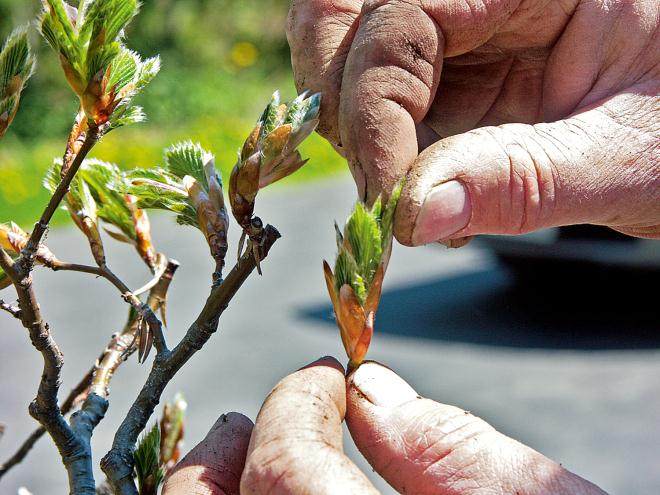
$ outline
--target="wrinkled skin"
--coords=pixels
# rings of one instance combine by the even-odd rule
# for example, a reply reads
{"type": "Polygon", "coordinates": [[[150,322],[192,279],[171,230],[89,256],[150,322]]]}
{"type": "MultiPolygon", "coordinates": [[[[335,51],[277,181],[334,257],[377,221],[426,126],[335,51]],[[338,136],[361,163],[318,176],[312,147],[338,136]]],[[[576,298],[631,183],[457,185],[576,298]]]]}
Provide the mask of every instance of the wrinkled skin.
{"type": "Polygon", "coordinates": [[[401,243],[415,245],[487,233],[516,234],[551,226],[585,223],[605,225],[634,236],[658,238],[660,228],[660,5],[654,0],[293,0],[288,23],[288,36],[298,88],[324,92],[320,131],[349,161],[360,193],[372,199],[404,175],[408,178],[397,213],[395,233],[401,243]]]}
{"type": "Polygon", "coordinates": [[[377,491],[365,476],[343,453],[341,423],[345,418],[356,445],[375,470],[400,493],[426,495],[489,495],[495,493],[525,495],[557,494],[568,495],[604,495],[603,491],[535,451],[503,435],[482,420],[461,409],[422,398],[401,378],[384,366],[371,362],[364,364],[346,380],[342,366],[333,358],[324,358],[284,378],[267,397],[254,426],[248,418],[236,412],[221,416],[204,440],[186,456],[165,481],[163,495],[239,495],[274,495],[337,494],[378,495],[377,491]]]}

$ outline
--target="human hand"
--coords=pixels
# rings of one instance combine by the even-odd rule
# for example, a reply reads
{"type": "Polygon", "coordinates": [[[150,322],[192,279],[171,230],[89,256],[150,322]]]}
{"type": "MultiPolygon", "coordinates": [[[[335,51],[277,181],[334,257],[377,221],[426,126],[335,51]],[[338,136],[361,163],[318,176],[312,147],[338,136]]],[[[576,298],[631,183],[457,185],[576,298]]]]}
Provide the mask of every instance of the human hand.
{"type": "Polygon", "coordinates": [[[378,494],[376,490],[363,473],[343,453],[341,424],[345,416],[351,434],[358,448],[377,472],[401,494],[448,495],[483,495],[495,493],[523,495],[557,494],[570,495],[604,495],[603,491],[535,451],[499,433],[482,420],[461,409],[421,398],[412,388],[392,371],[376,363],[365,363],[345,381],[344,370],[335,359],[324,358],[283,379],[268,396],[253,427],[249,419],[237,412],[221,416],[204,440],[188,454],[168,477],[163,488],[163,495],[216,495],[287,494],[378,494]]]}
{"type": "Polygon", "coordinates": [[[605,225],[633,236],[660,237],[660,11],[656,0],[525,0],[304,0],[293,0],[289,17],[288,34],[297,86],[324,93],[320,131],[348,160],[361,195],[371,199],[407,174],[407,180],[397,212],[395,234],[402,244],[417,245],[439,240],[456,242],[476,234],[517,234],[552,226],[586,223],[605,225]]]}

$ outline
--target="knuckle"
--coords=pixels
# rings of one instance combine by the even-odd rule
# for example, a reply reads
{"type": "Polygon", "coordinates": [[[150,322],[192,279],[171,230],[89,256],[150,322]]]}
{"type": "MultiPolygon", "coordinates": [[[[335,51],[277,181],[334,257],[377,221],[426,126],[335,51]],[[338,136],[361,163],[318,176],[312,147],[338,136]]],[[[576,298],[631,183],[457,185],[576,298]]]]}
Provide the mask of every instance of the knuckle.
{"type": "Polygon", "coordinates": [[[556,164],[556,158],[547,151],[550,135],[540,126],[520,125],[506,125],[506,131],[501,128],[490,128],[488,132],[497,143],[502,152],[497,160],[498,174],[497,186],[499,190],[498,198],[499,224],[505,228],[507,234],[520,234],[529,232],[548,225],[555,211],[560,178],[556,164]]]}

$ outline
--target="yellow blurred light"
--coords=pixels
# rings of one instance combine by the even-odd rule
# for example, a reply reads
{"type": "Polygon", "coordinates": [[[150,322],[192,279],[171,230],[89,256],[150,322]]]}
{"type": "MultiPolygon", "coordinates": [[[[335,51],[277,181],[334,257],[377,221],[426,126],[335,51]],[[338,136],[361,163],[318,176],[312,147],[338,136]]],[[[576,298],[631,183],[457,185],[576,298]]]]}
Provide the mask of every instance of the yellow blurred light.
{"type": "Polygon", "coordinates": [[[230,59],[235,65],[241,68],[246,68],[255,64],[259,54],[255,45],[249,42],[238,42],[233,45],[230,54],[230,59]]]}

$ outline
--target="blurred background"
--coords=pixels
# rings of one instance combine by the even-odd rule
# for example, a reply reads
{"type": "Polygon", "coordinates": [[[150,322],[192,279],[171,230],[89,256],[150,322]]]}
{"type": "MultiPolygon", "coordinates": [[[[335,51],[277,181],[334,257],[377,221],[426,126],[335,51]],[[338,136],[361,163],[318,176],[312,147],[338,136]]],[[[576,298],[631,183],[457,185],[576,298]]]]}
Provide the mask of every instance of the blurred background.
{"type": "MultiPolygon", "coordinates": [[[[295,95],[284,28],[289,0],[148,0],[143,3],[140,14],[130,24],[127,34],[129,48],[136,50],[144,57],[161,54],[163,71],[136,102],[145,108],[149,122],[110,135],[93,151],[95,156],[127,168],[155,165],[160,161],[163,149],[174,142],[191,137],[214,151],[224,171],[228,172],[235,162],[236,152],[275,89],[280,89],[286,99],[295,95]]],[[[23,97],[20,110],[0,148],[0,212],[11,211],[13,220],[24,226],[34,221],[36,210],[45,202],[46,192],[39,186],[42,175],[54,157],[62,155],[64,143],[77,108],[76,101],[61,72],[56,55],[33,29],[32,40],[38,56],[38,68],[23,97]]],[[[315,157],[314,161],[292,180],[304,180],[345,170],[339,158],[325,141],[316,136],[305,144],[304,154],[315,157]]],[[[14,27],[34,21],[41,9],[39,0],[0,0],[0,37],[4,39],[14,27]]]]}
{"type": "MultiPolygon", "coordinates": [[[[397,246],[388,272],[370,357],[390,365],[426,396],[471,410],[505,433],[528,444],[594,482],[613,495],[657,495],[660,484],[660,322],[657,293],[659,249],[655,242],[632,240],[600,228],[574,227],[516,238],[484,237],[457,251],[431,246],[412,250],[397,246]]],[[[320,259],[332,260],[334,241],[333,220],[344,220],[355,198],[355,189],[342,161],[322,139],[315,135],[302,149],[311,162],[294,176],[261,193],[256,210],[285,234],[264,264],[264,277],[251,277],[222,319],[221,330],[166,389],[165,400],[181,389],[189,402],[186,446],[197,444],[220,413],[235,410],[255,418],[264,397],[282,376],[324,354],[345,359],[321,274],[320,259]]],[[[126,168],[159,163],[164,146],[189,137],[214,151],[226,178],[236,152],[275,88],[289,99],[294,93],[284,27],[289,0],[145,0],[141,14],[130,24],[128,45],[145,56],[161,55],[164,69],[140,99],[150,121],[112,133],[94,151],[93,155],[126,168]]],[[[33,31],[39,66],[23,98],[20,113],[0,146],[0,222],[14,220],[29,230],[47,199],[40,179],[53,158],[60,155],[77,106],[52,53],[33,31]]],[[[78,274],[35,272],[39,299],[66,357],[62,395],[78,380],[126,314],[124,305],[108,285],[78,274]]],[[[0,314],[0,422],[8,426],[0,442],[0,462],[10,456],[35,425],[26,413],[41,371],[41,359],[30,346],[21,325],[4,313],[0,314]]],[[[207,293],[212,265],[200,232],[175,226],[170,216],[153,214],[156,247],[182,262],[171,292],[168,335],[177,342],[199,310],[207,293]]],[[[15,494],[20,486],[28,486],[35,495],[66,492],[66,479],[51,441],[42,439],[27,459],[0,482],[0,494],[15,494]]],[[[147,369],[132,359],[121,368],[112,388],[110,412],[93,436],[95,458],[103,456],[121,419],[144,380],[147,369]]],[[[90,260],[87,246],[63,213],[47,239],[55,254],[70,261],[90,260]]],[[[38,0],[0,0],[0,34],[5,37],[14,26],[34,20],[40,7],[38,0]]],[[[130,286],[140,286],[148,275],[128,247],[109,242],[106,246],[111,263],[130,286]]],[[[346,450],[385,495],[395,493],[363,461],[347,435],[346,450]]],[[[230,265],[235,255],[236,235],[230,234],[230,265]]]]}

